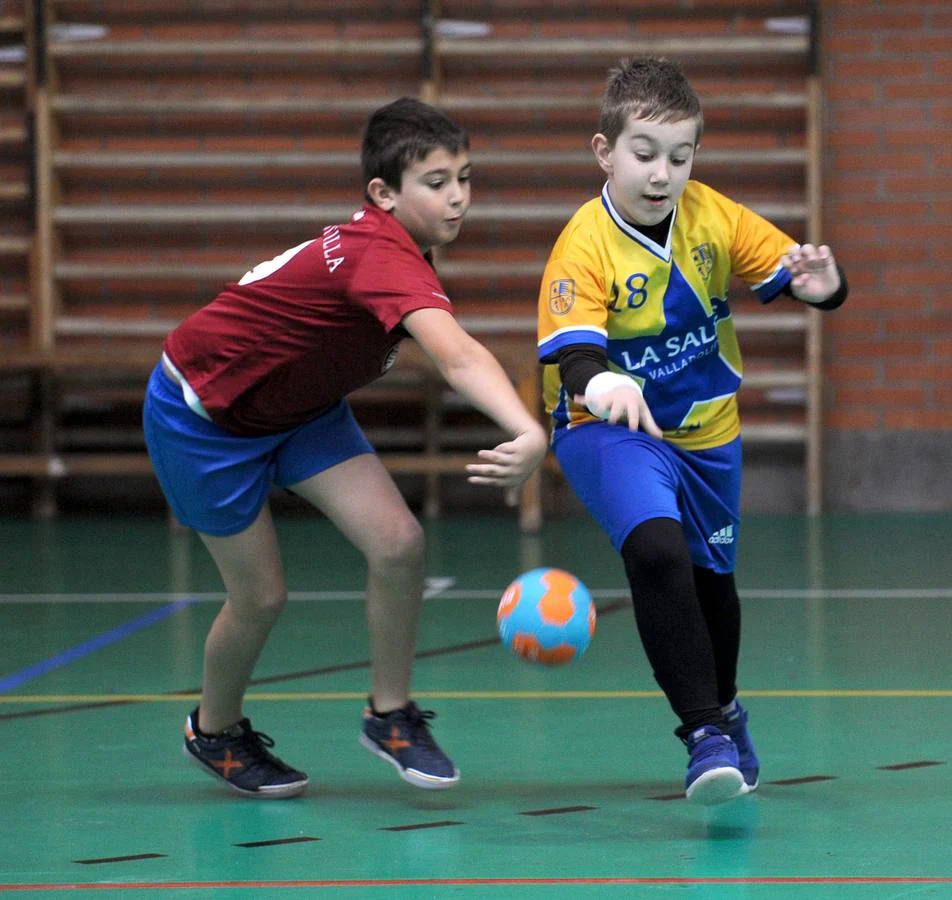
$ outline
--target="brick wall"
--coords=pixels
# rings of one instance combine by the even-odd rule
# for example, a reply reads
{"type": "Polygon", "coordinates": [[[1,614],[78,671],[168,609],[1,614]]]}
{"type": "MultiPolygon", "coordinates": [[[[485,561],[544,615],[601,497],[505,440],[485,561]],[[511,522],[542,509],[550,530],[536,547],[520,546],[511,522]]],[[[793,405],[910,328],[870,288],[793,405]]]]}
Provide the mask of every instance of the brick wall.
{"type": "Polygon", "coordinates": [[[832,508],[952,508],[952,303],[948,290],[952,236],[952,152],[949,148],[952,11],[946,4],[881,0],[827,0],[823,5],[823,39],[825,94],[824,235],[849,273],[852,292],[847,307],[825,320],[828,506],[832,508]]]}

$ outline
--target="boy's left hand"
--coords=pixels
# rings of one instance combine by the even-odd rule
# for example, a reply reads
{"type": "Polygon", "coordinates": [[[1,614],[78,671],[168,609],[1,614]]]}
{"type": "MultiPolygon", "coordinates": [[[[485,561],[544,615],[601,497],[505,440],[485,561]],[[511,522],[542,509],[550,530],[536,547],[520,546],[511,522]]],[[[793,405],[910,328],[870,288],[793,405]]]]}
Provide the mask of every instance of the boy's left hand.
{"type": "Polygon", "coordinates": [[[791,247],[779,262],[792,274],[791,289],[795,297],[807,303],[821,303],[835,293],[841,284],[836,262],[828,245],[817,247],[811,244],[791,247]]]}
{"type": "Polygon", "coordinates": [[[516,487],[527,479],[541,463],[548,449],[548,442],[545,432],[539,425],[491,449],[479,450],[478,455],[483,462],[466,465],[467,479],[469,483],[501,487],[516,487]]]}

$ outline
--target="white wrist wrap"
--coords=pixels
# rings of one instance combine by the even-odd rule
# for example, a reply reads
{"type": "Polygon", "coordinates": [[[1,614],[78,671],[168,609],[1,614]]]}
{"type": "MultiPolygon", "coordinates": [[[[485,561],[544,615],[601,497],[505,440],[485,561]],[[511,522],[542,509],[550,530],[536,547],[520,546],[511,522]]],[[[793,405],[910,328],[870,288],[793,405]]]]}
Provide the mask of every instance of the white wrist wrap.
{"type": "Polygon", "coordinates": [[[598,410],[598,404],[602,398],[617,387],[626,387],[631,388],[641,393],[641,388],[637,381],[626,375],[614,372],[606,371],[593,376],[589,381],[586,387],[585,396],[586,405],[591,413],[602,418],[607,418],[608,412],[598,410]]]}

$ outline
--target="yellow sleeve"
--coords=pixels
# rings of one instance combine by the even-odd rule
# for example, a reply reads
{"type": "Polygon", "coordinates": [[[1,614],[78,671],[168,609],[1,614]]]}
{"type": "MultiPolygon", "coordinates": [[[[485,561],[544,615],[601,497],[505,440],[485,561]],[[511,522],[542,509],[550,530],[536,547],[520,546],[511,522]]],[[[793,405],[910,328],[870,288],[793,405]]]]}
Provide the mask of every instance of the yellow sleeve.
{"type": "Polygon", "coordinates": [[[579,239],[579,231],[567,229],[555,245],[541,282],[538,305],[538,351],[540,363],[553,363],[559,350],[573,344],[595,344],[607,348],[607,304],[609,299],[606,294],[604,266],[600,265],[596,248],[588,238],[579,239]]]}
{"type": "Polygon", "coordinates": [[[731,251],[732,272],[749,284],[762,302],[766,302],[774,298],[790,281],[790,274],[780,265],[780,259],[796,242],[773,224],[745,206],[735,203],[736,213],[731,251]]]}

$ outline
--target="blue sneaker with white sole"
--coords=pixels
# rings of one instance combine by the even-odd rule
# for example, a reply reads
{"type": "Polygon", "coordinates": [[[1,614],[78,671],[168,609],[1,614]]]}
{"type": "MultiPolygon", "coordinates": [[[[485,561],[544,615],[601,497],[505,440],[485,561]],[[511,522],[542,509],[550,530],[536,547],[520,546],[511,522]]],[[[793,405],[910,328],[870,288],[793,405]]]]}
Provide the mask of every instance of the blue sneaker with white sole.
{"type": "Polygon", "coordinates": [[[412,701],[405,706],[384,715],[378,715],[368,706],[364,712],[364,726],[358,740],[367,750],[391,764],[405,781],[417,787],[425,789],[445,789],[455,786],[459,781],[459,772],[451,761],[435,742],[429,730],[429,722],[436,716],[432,711],[422,710],[412,701]]]}
{"type": "Polygon", "coordinates": [[[275,743],[268,735],[254,730],[249,720],[244,718],[218,735],[204,735],[198,728],[198,707],[186,718],[183,750],[185,757],[211,775],[227,784],[233,791],[244,796],[269,799],[291,798],[300,794],[308,784],[308,775],[291,767],[270,752],[275,743]]]}
{"type": "Polygon", "coordinates": [[[726,725],[724,731],[731,739],[737,747],[739,767],[743,775],[747,792],[755,790],[759,783],[759,761],[747,728],[748,712],[735,700],[732,705],[724,709],[726,725]]]}
{"type": "Polygon", "coordinates": [[[690,757],[685,782],[686,799],[700,805],[709,806],[720,804],[746,793],[745,779],[740,770],[737,747],[731,739],[717,728],[709,725],[694,730],[685,740],[690,757]]]}

